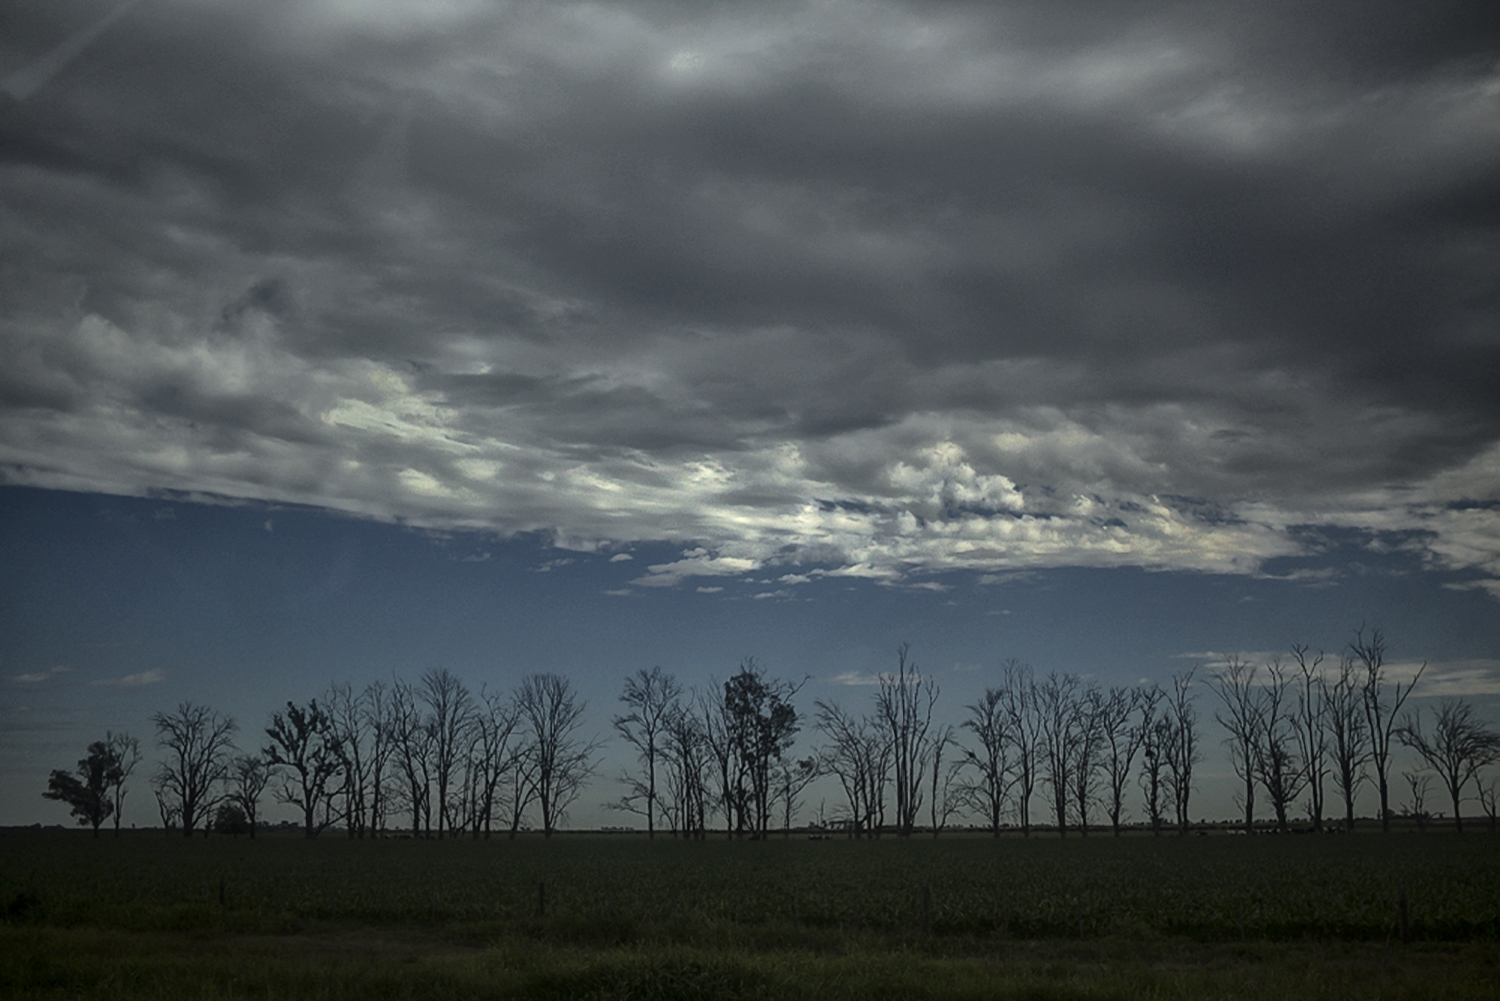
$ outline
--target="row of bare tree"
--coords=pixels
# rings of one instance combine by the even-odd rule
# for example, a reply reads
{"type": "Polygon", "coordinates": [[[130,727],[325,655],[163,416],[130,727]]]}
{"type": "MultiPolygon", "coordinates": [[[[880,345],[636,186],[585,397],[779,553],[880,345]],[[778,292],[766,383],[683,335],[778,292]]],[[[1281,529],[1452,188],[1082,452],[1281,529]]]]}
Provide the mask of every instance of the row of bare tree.
{"type": "Polygon", "coordinates": [[[187,703],[153,716],[163,759],[153,782],[163,826],[190,835],[216,817],[233,817],[254,833],[264,792],[300,811],[305,836],[310,838],[333,826],[343,828],[351,838],[387,832],[394,817],[406,816],[413,836],[489,836],[499,823],[512,837],[535,818],[546,835],[553,834],[593,770],[598,743],[579,736],[585,707],[568,680],[552,674],[527,675],[513,692],[472,691],[446,669],[428,671],[417,681],[375,682],[358,691],[340,684],[302,706],[292,702],[271,715],[259,753],[241,754],[235,746],[236,721],[205,706],[187,703]]]}
{"type": "MultiPolygon", "coordinates": [[[[824,775],[835,780],[846,802],[835,814],[851,837],[910,836],[922,825],[936,836],[958,815],[977,816],[996,835],[1012,822],[1030,836],[1033,798],[1043,794],[1054,830],[1087,834],[1101,810],[1117,836],[1126,817],[1125,799],[1134,784],[1151,829],[1188,831],[1194,768],[1202,759],[1196,668],[1161,685],[1104,688],[1058,671],[1041,678],[1013,659],[955,727],[934,719],[940,689],[901,645],[895,671],[878,675],[868,713],[816,699],[812,723],[825,742],[806,758],[789,753],[804,721],[793,701],[802,685],[770,677],[752,660],[704,692],[690,691],[659,667],[626,678],[613,728],[637,756],[620,777],[626,792],[609,806],[643,817],[650,837],[663,825],[674,835],[703,838],[714,824],[731,837],[765,838],[777,828],[789,833],[808,785],[824,775]]],[[[258,753],[239,752],[234,719],[191,702],[153,716],[163,760],[152,782],[164,826],[187,834],[227,819],[254,831],[265,792],[299,811],[306,837],[339,827],[352,838],[386,833],[399,817],[414,836],[476,837],[537,827],[550,837],[595,771],[600,743],[581,734],[585,706],[568,680],[552,674],[527,675],[513,691],[472,690],[443,668],[416,680],[333,686],[319,698],[272,713],[258,753]]],[[[1255,666],[1233,656],[1206,681],[1218,699],[1247,829],[1254,829],[1257,792],[1264,791],[1283,831],[1302,795],[1313,829],[1322,829],[1328,779],[1343,798],[1345,828],[1353,828],[1357,790],[1368,780],[1379,790],[1382,825],[1390,829],[1389,784],[1393,746],[1404,744],[1431,770],[1406,773],[1418,817],[1434,772],[1449,793],[1456,824],[1470,782],[1494,823],[1497,782],[1478,783],[1479,769],[1500,759],[1500,739],[1463,700],[1444,700],[1430,732],[1404,706],[1422,673],[1403,685],[1387,678],[1385,637],[1360,630],[1330,673],[1306,646],[1292,646],[1289,658],[1255,666]]],[[[45,796],[68,803],[81,823],[119,822],[128,778],[140,758],[139,744],[126,734],[94,743],[74,774],[54,770],[45,796]]]]}

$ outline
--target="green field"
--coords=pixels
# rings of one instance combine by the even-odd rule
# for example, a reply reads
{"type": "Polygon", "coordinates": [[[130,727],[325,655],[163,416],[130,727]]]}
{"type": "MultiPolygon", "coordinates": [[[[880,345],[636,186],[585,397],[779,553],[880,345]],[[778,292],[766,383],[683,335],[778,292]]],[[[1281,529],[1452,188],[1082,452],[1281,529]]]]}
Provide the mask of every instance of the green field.
{"type": "Polygon", "coordinates": [[[0,931],[0,992],[17,997],[1216,997],[1348,997],[1354,984],[1369,997],[1495,997],[1500,975],[1500,839],[1491,834],[1312,837],[945,838],[866,841],[677,842],[628,836],[577,835],[492,842],[218,837],[191,841],[151,831],[95,840],[79,831],[0,832],[0,900],[8,915],[0,931]],[[1403,889],[1409,901],[1406,943],[1401,941],[1396,900],[1403,889]]]}

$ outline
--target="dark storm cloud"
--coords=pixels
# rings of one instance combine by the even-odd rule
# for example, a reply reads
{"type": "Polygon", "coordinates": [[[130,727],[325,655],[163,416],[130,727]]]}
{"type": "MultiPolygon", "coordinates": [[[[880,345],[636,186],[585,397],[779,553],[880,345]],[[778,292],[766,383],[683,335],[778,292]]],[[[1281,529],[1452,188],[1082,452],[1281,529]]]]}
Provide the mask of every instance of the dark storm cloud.
{"type": "MultiPolygon", "coordinates": [[[[1441,562],[1499,574],[1493,509],[1444,504],[1493,499],[1500,472],[1500,223],[1494,179],[1500,155],[1500,31],[1478,5],[845,3],[637,4],[270,4],[153,0],[120,16],[48,79],[0,108],[4,321],[0,456],[15,481],[123,491],[168,488],[306,501],[371,514],[599,539],[674,539],[708,546],[649,580],[804,556],[873,574],[923,567],[1122,563],[1244,570],[1300,546],[1288,527],[1310,522],[1435,532],[1441,562]]],[[[2,15],[0,75],[41,80],[35,62],[116,9],[23,2],[2,15]]]]}

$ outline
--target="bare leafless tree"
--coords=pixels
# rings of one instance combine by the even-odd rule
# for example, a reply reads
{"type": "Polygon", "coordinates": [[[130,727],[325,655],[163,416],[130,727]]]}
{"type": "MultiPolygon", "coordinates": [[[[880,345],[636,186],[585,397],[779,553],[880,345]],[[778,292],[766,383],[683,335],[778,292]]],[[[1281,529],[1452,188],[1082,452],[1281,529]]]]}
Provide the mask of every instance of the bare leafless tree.
{"type": "Polygon", "coordinates": [[[577,695],[570,682],[561,676],[547,673],[529,675],[523,679],[516,696],[516,705],[534,769],[533,784],[544,836],[551,837],[592,773],[599,744],[596,739],[584,740],[579,734],[586,705],[577,695]]]}
{"type": "Polygon", "coordinates": [[[265,731],[271,742],[263,748],[262,753],[268,765],[277,772],[278,783],[273,790],[278,801],[303,810],[305,838],[314,838],[331,824],[332,816],[326,805],[338,788],[332,784],[343,772],[343,753],[326,710],[314,698],[305,708],[287,701],[286,711],[273,713],[270,724],[265,731]],[[321,818],[316,814],[320,806],[325,808],[321,818]]]}
{"type": "Polygon", "coordinates": [[[1006,692],[997,688],[987,688],[982,698],[967,707],[968,714],[961,726],[974,734],[978,747],[961,747],[962,761],[974,774],[961,785],[962,794],[972,809],[984,817],[993,837],[998,838],[1010,790],[1014,781],[1009,754],[1013,743],[1009,734],[1010,718],[1005,709],[1006,692]]]}
{"type": "Polygon", "coordinates": [[[1029,837],[1031,830],[1030,804],[1039,778],[1041,752],[1044,742],[1036,685],[1031,667],[1013,658],[1003,663],[1000,691],[1004,694],[1001,702],[1007,721],[1005,733],[1012,750],[1011,760],[1015,779],[1014,793],[1018,817],[1023,836],[1029,837]]]}
{"type": "Polygon", "coordinates": [[[929,786],[928,797],[931,834],[935,839],[946,827],[950,819],[962,812],[967,800],[962,792],[959,774],[965,762],[955,754],[961,750],[956,738],[954,727],[944,724],[934,734],[927,767],[929,786]]]}
{"type": "Polygon", "coordinates": [[[458,768],[467,747],[468,731],[473,721],[474,708],[472,695],[464,684],[446,668],[426,671],[421,680],[419,694],[427,709],[426,716],[431,733],[431,777],[434,781],[438,815],[437,834],[439,839],[454,832],[454,814],[458,802],[454,794],[458,768]]]}
{"type": "Polygon", "coordinates": [[[884,791],[889,779],[891,752],[889,740],[884,730],[868,718],[856,716],[834,703],[819,701],[815,702],[817,728],[829,739],[822,752],[822,770],[837,776],[848,803],[850,837],[878,837],[884,820],[884,791]]]}
{"type": "Polygon", "coordinates": [[[425,832],[431,833],[430,776],[435,738],[434,728],[423,713],[417,690],[407,681],[397,678],[392,685],[388,707],[390,732],[394,755],[403,780],[401,788],[411,817],[413,838],[425,832]]]}
{"type": "Polygon", "coordinates": [[[221,787],[228,772],[236,724],[232,717],[222,715],[206,706],[183,702],[172,712],[157,712],[151,717],[158,734],[158,745],[166,754],[154,781],[165,825],[171,817],[181,822],[185,837],[190,837],[198,823],[206,820],[222,798],[221,787]]]}
{"type": "Polygon", "coordinates": [[[1080,727],[1079,698],[1079,680],[1077,676],[1053,671],[1036,688],[1036,710],[1040,720],[1042,770],[1041,779],[1051,789],[1056,827],[1060,836],[1066,836],[1068,816],[1069,789],[1074,767],[1080,727]]]}
{"type": "Polygon", "coordinates": [[[1090,810],[1098,799],[1098,780],[1103,765],[1105,696],[1096,684],[1090,683],[1084,688],[1076,702],[1076,737],[1070,779],[1071,794],[1081,837],[1088,834],[1090,810]]]}
{"type": "Polygon", "coordinates": [[[1283,833],[1289,833],[1289,809],[1306,784],[1306,773],[1296,752],[1295,699],[1292,674],[1279,659],[1274,659],[1266,668],[1267,681],[1262,690],[1258,708],[1258,720],[1253,758],[1255,774],[1270,799],[1278,829],[1283,833]]]}
{"type": "Polygon", "coordinates": [[[1262,691],[1256,683],[1258,668],[1236,655],[1228,655],[1222,669],[1210,678],[1210,688],[1218,695],[1221,705],[1214,717],[1229,735],[1226,741],[1230,749],[1231,765],[1243,784],[1243,792],[1236,797],[1244,811],[1244,827],[1247,834],[1253,833],[1256,783],[1255,758],[1261,714],[1262,691]]]}
{"type": "Polygon", "coordinates": [[[1137,782],[1143,794],[1147,817],[1154,835],[1159,836],[1165,820],[1166,772],[1169,749],[1172,742],[1172,725],[1170,717],[1158,709],[1166,695],[1159,685],[1152,685],[1143,695],[1140,720],[1137,724],[1142,733],[1142,768],[1137,782]]]}
{"type": "Polygon", "coordinates": [[[1427,821],[1432,817],[1426,806],[1426,800],[1431,790],[1432,776],[1425,772],[1406,771],[1402,773],[1409,789],[1409,800],[1405,815],[1413,819],[1416,823],[1419,831],[1425,831],[1427,821]]]}
{"type": "Polygon", "coordinates": [[[666,811],[674,837],[679,830],[685,838],[694,837],[701,839],[706,837],[708,747],[701,720],[685,700],[679,700],[666,718],[662,751],[667,774],[666,811]]]}
{"type": "Polygon", "coordinates": [[[1367,640],[1361,627],[1349,644],[1349,651],[1362,667],[1364,678],[1362,690],[1371,760],[1374,766],[1380,801],[1382,830],[1389,833],[1390,821],[1388,778],[1391,752],[1398,724],[1397,720],[1404,703],[1411,693],[1426,667],[1425,662],[1404,689],[1399,682],[1388,686],[1384,663],[1387,650],[1385,638],[1380,630],[1373,630],[1367,640]]]}
{"type": "Polygon", "coordinates": [[[1322,653],[1311,655],[1307,646],[1298,644],[1291,647],[1291,655],[1297,665],[1301,678],[1296,693],[1297,703],[1294,712],[1294,724],[1297,746],[1304,774],[1304,785],[1308,793],[1308,814],[1314,833],[1322,832],[1325,804],[1324,793],[1328,767],[1328,725],[1329,705],[1319,669],[1324,657],[1322,653]]]}
{"type": "Polygon", "coordinates": [[[110,774],[110,781],[113,809],[114,836],[119,837],[125,797],[128,791],[127,782],[141,758],[139,740],[125,732],[117,733],[107,731],[105,742],[114,761],[110,774]]]}
{"type": "Polygon", "coordinates": [[[341,784],[336,793],[342,802],[341,815],[348,838],[364,837],[367,829],[372,765],[370,750],[369,716],[365,711],[362,695],[356,695],[351,685],[341,683],[331,685],[323,698],[333,736],[341,758],[341,784]]]}
{"type": "Polygon", "coordinates": [[[629,709],[628,713],[613,717],[613,727],[637,752],[642,771],[638,774],[627,772],[622,778],[628,792],[617,804],[618,808],[645,816],[649,839],[653,839],[658,808],[657,771],[669,718],[680,706],[682,687],[675,677],[657,666],[648,671],[641,668],[627,678],[620,700],[629,709]]]}
{"type": "Polygon", "coordinates": [[[1369,759],[1368,722],[1363,707],[1362,683],[1352,658],[1346,655],[1341,657],[1338,676],[1330,687],[1325,679],[1320,679],[1334,783],[1344,803],[1346,832],[1352,832],[1355,824],[1355,803],[1359,786],[1366,780],[1365,765],[1369,759]]]}
{"type": "Polygon", "coordinates": [[[469,790],[471,831],[475,839],[491,837],[493,821],[498,807],[502,806],[502,791],[508,770],[516,764],[516,753],[513,745],[519,722],[519,714],[514,699],[502,692],[481,690],[468,732],[469,736],[465,773],[469,790]]]}
{"type": "Polygon", "coordinates": [[[933,749],[930,731],[938,686],[909,659],[909,646],[903,642],[897,649],[898,661],[896,673],[881,673],[876,697],[876,714],[887,734],[892,750],[892,765],[897,831],[900,837],[911,837],[921,804],[927,759],[933,749]]]}
{"type": "Polygon", "coordinates": [[[1171,721],[1166,746],[1167,783],[1171,793],[1180,835],[1186,836],[1190,829],[1189,807],[1194,767],[1201,759],[1193,685],[1197,667],[1183,674],[1172,676],[1172,690],[1166,702],[1164,716],[1171,721]]]}
{"type": "Polygon", "coordinates": [[[1487,776],[1476,780],[1477,790],[1477,797],[1488,820],[1488,829],[1493,833],[1500,824],[1500,790],[1500,776],[1487,776]]]}
{"type": "Polygon", "coordinates": [[[1120,837],[1122,826],[1124,791],[1134,767],[1134,762],[1146,739],[1148,722],[1155,712],[1155,703],[1146,708],[1142,706],[1143,700],[1153,695],[1159,699],[1159,689],[1129,689],[1114,687],[1103,700],[1100,711],[1103,752],[1101,761],[1109,796],[1107,810],[1114,836],[1120,837]],[[1143,719],[1132,722],[1138,714],[1143,719]]]}
{"type": "Polygon", "coordinates": [[[271,773],[263,759],[255,755],[242,755],[234,758],[230,770],[230,788],[227,798],[244,813],[250,838],[255,839],[258,822],[258,806],[262,795],[271,778],[271,773]]]}
{"type": "Polygon", "coordinates": [[[800,797],[803,791],[821,775],[820,757],[816,754],[800,759],[782,758],[773,765],[773,793],[782,810],[783,836],[789,839],[794,816],[800,805],[800,797]]]}
{"type": "Polygon", "coordinates": [[[1417,753],[1438,776],[1450,798],[1456,831],[1462,832],[1461,804],[1463,790],[1470,781],[1476,779],[1481,769],[1500,760],[1500,735],[1475,716],[1472,704],[1465,700],[1449,698],[1442,701],[1435,711],[1435,721],[1430,736],[1423,731],[1419,714],[1411,714],[1397,729],[1398,740],[1417,753]]]}

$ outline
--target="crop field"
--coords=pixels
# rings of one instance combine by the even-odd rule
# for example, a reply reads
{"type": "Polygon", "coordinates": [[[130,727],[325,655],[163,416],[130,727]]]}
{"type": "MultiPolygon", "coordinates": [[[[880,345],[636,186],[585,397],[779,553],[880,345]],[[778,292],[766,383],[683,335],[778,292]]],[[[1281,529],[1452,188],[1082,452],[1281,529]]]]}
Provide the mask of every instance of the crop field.
{"type": "Polygon", "coordinates": [[[1,990],[11,996],[307,996],[716,996],[1067,997],[1347,996],[1353,971],[1385,970],[1369,984],[1368,997],[1423,996],[1440,983],[1451,997],[1494,997],[1500,966],[1500,838],[1487,833],[1333,837],[940,838],[866,841],[687,842],[622,835],[575,835],[482,842],[287,837],[184,839],[146,831],[95,840],[80,832],[0,832],[1,990]],[[1397,902],[1407,900],[1405,935],[1397,902]]]}

